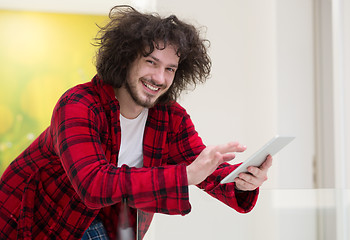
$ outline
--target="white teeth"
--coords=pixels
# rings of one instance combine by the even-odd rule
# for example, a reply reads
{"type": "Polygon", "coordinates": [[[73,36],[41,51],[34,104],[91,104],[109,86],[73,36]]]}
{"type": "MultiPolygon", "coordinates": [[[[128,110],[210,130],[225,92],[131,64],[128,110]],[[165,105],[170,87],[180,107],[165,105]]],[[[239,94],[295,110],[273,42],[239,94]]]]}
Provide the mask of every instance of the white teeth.
{"type": "Polygon", "coordinates": [[[160,88],[154,87],[153,86],[148,84],[144,82],[142,83],[148,88],[153,91],[156,91],[160,88]]]}

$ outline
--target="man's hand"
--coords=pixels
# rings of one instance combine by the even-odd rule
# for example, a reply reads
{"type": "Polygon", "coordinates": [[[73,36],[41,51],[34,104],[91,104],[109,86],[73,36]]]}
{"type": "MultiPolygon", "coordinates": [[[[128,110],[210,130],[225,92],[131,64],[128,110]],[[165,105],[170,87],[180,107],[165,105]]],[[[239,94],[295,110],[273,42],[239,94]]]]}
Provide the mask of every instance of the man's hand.
{"type": "Polygon", "coordinates": [[[267,174],[268,170],[272,165],[272,157],[269,155],[266,159],[264,163],[259,167],[254,167],[252,166],[248,167],[248,173],[240,173],[238,177],[235,180],[236,187],[238,190],[247,191],[252,191],[261,186],[267,179],[267,174]]]}
{"type": "Polygon", "coordinates": [[[235,158],[234,152],[242,152],[246,150],[246,146],[241,145],[237,142],[231,142],[226,144],[214,146],[209,146],[204,149],[200,154],[191,164],[187,166],[186,170],[187,170],[188,185],[196,185],[200,183],[216,170],[219,165],[223,163],[231,160],[235,158]]]}

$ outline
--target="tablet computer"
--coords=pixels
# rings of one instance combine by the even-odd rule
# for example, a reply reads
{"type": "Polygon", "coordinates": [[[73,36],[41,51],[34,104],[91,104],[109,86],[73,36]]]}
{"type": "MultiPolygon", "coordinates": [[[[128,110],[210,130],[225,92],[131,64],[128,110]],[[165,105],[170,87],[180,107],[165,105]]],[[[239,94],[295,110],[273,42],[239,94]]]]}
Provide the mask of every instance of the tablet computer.
{"type": "Polygon", "coordinates": [[[254,154],[228,175],[223,179],[222,179],[220,183],[223,184],[233,182],[236,177],[238,177],[238,174],[242,172],[247,172],[247,167],[252,166],[254,166],[259,167],[265,160],[268,155],[272,156],[278,152],[284,147],[292,141],[295,137],[283,136],[275,136],[260,149],[254,154]]]}

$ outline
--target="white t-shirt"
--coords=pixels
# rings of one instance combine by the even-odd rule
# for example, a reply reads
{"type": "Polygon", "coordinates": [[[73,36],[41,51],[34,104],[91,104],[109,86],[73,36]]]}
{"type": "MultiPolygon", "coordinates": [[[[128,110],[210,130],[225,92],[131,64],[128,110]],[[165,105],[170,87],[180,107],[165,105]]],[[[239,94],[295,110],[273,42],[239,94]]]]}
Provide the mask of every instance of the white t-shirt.
{"type": "Polygon", "coordinates": [[[118,167],[121,167],[124,163],[130,167],[135,167],[139,168],[143,166],[143,140],[145,125],[147,120],[148,114],[148,109],[146,108],[134,119],[128,119],[124,117],[120,114],[121,136],[121,143],[119,152],[118,163],[118,167]]]}

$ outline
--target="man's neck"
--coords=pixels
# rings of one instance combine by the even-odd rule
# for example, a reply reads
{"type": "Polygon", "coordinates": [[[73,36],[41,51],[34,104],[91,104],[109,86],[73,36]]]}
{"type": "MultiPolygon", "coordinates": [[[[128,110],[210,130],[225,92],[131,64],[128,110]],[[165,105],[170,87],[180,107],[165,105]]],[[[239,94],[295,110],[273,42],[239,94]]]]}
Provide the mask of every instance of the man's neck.
{"type": "Polygon", "coordinates": [[[141,113],[144,108],[145,107],[140,106],[134,102],[134,101],[130,95],[124,87],[120,87],[122,88],[118,88],[114,89],[115,95],[119,102],[120,110],[120,114],[121,112],[122,116],[128,119],[133,119],[137,117],[141,113]]]}

